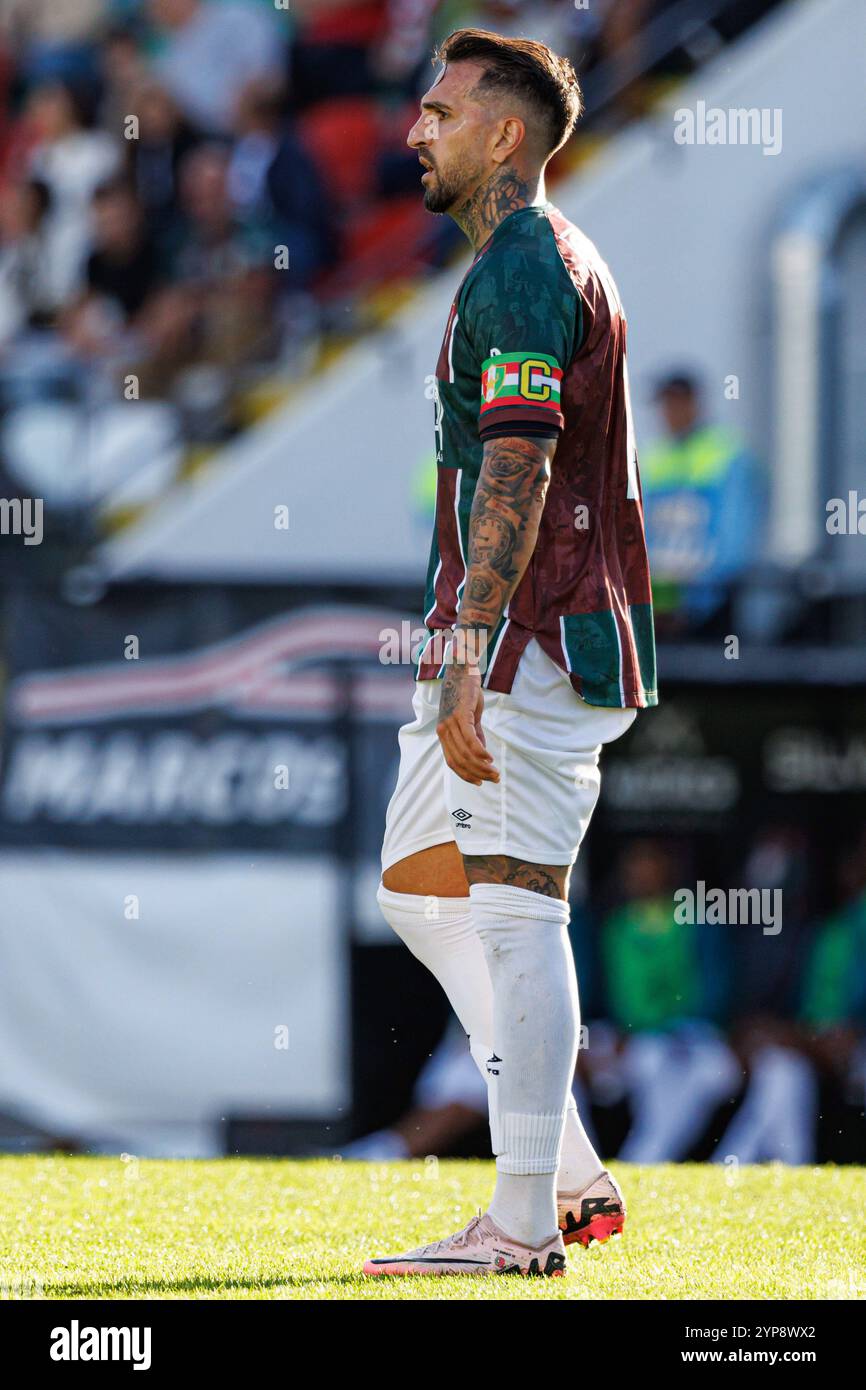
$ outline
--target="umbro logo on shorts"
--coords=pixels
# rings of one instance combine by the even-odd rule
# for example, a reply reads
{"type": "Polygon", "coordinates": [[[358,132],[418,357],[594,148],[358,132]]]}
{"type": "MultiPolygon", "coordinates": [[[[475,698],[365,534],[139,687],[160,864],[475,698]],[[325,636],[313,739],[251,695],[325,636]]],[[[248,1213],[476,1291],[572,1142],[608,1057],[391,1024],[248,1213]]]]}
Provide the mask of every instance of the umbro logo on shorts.
{"type": "Polygon", "coordinates": [[[472,829],[467,823],[471,818],[472,813],[467,812],[463,808],[459,808],[451,813],[452,817],[458,822],[457,829],[472,829]]]}

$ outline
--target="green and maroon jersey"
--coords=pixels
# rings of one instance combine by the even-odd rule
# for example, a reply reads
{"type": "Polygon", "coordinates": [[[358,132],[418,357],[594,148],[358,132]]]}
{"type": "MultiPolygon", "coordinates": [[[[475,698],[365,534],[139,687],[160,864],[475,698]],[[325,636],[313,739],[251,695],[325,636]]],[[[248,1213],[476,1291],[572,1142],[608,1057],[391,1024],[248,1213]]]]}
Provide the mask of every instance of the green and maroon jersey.
{"type": "Polygon", "coordinates": [[[628,388],[625,318],[611,274],[592,243],[550,204],[524,208],[507,216],[475,258],[452,304],[436,372],[437,503],[425,603],[425,620],[430,636],[419,656],[417,679],[434,679],[444,673],[441,631],[454,625],[466,576],[469,518],[486,440],[500,436],[559,436],[537,542],[527,570],[489,642],[484,685],[494,691],[509,692],[522,654],[532,636],[569,677],[574,688],[591,705],[637,708],[657,704],[652,606],[641,497],[628,388]]]}

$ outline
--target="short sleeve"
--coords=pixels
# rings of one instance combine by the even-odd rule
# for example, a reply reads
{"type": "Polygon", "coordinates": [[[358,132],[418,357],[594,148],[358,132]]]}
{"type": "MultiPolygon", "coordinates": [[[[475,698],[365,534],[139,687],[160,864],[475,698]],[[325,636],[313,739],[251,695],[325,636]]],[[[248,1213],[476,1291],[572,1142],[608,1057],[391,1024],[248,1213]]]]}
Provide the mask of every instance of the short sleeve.
{"type": "Polygon", "coordinates": [[[553,437],[563,429],[562,382],[574,350],[582,303],[560,260],[536,256],[532,247],[490,257],[492,262],[476,278],[467,297],[464,322],[480,365],[479,435],[484,440],[508,435],[553,437]]]}

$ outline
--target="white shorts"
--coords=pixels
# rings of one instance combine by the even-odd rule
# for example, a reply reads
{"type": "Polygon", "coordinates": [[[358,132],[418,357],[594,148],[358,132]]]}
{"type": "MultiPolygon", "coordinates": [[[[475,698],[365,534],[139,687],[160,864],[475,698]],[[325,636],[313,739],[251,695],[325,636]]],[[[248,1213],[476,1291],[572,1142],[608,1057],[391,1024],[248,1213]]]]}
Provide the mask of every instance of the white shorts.
{"type": "Polygon", "coordinates": [[[388,806],[382,856],[382,872],[404,858],[442,842],[455,841],[463,854],[502,854],[533,863],[564,865],[573,863],[595,807],[600,789],[599,755],[602,745],[621,736],[633,723],[637,710],[590,706],[577,695],[566,676],[532,638],[522,656],[510,694],[484,691],[483,732],[501,780],[475,786],[460,779],[446,764],[436,732],[442,680],[417,682],[413,703],[416,718],[399,731],[400,762],[396,788],[388,806]]]}

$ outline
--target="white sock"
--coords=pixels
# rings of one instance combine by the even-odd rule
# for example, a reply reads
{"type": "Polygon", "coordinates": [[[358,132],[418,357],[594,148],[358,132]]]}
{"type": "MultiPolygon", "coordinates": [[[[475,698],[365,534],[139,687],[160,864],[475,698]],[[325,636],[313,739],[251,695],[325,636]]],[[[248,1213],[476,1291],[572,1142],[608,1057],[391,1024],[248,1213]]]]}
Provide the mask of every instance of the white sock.
{"type": "Polygon", "coordinates": [[[573,1194],[584,1191],[603,1171],[603,1165],[585,1131],[573,1094],[569,1099],[563,1136],[559,1168],[557,1176],[557,1192],[573,1194]]]}
{"type": "Polygon", "coordinates": [[[484,946],[493,992],[493,1038],[498,1074],[493,1080],[497,1187],[488,1212],[506,1234],[534,1248],[556,1233],[556,1178],[577,1051],[578,1003],[574,963],[567,932],[569,910],[568,903],[509,885],[483,884],[470,886],[471,915],[484,946]]]}
{"type": "Polygon", "coordinates": [[[492,1054],[492,992],[484,950],[471,919],[469,899],[414,895],[393,892],[380,884],[377,899],[385,919],[414,955],[432,972],[443,988],[470,1042],[470,1051],[485,1081],[491,1080],[486,1065],[492,1054]]]}
{"type": "MultiPolygon", "coordinates": [[[[385,919],[413,954],[432,972],[442,986],[465,1032],[469,1035],[471,1055],[488,1087],[493,1151],[499,1148],[495,1117],[495,1087],[498,1064],[493,1058],[493,993],[485,951],[470,914],[470,898],[443,898],[395,893],[381,885],[376,896],[385,919]]],[[[564,1192],[582,1191],[601,1171],[603,1166],[586,1134],[571,1096],[569,1096],[557,1189],[564,1192]]]]}

